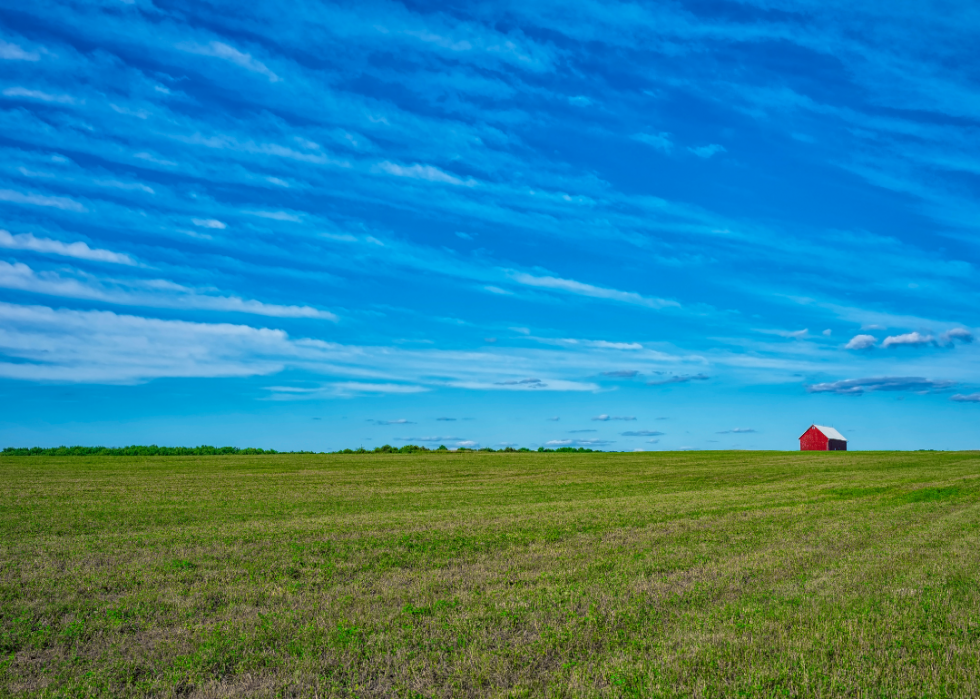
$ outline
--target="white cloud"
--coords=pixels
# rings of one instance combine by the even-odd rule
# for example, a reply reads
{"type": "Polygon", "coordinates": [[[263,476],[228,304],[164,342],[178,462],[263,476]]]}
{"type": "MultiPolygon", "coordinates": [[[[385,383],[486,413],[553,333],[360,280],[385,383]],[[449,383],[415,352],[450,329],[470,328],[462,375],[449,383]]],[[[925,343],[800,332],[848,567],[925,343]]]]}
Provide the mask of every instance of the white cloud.
{"type": "Polygon", "coordinates": [[[688,150],[695,155],[701,158],[707,159],[719,153],[727,152],[725,148],[718,144],[711,144],[697,147],[689,147],[688,150]]]}
{"type": "Polygon", "coordinates": [[[66,243],[52,239],[42,238],[36,238],[32,233],[22,234],[12,234],[0,228],[0,247],[11,249],[26,250],[43,253],[47,253],[80,259],[128,265],[136,265],[135,261],[127,255],[102,249],[93,249],[83,242],[66,243]]]}
{"type": "Polygon", "coordinates": [[[232,63],[249,71],[263,75],[273,82],[277,82],[281,79],[264,64],[247,53],[242,52],[227,44],[221,42],[213,41],[207,44],[179,44],[177,49],[190,53],[218,58],[232,63]]]}
{"type": "MultiPolygon", "coordinates": [[[[53,310],[42,306],[22,307],[7,305],[0,315],[0,356],[14,357],[18,367],[7,365],[0,375],[39,380],[110,382],[142,381],[164,376],[231,376],[274,373],[287,367],[330,378],[313,390],[269,391],[271,400],[329,400],[351,395],[419,392],[423,390],[454,390],[560,392],[599,392],[602,386],[576,377],[595,376],[612,367],[600,354],[611,350],[581,351],[539,348],[497,347],[478,350],[451,350],[422,347],[410,349],[396,346],[349,346],[308,338],[292,338],[280,330],[262,330],[243,325],[162,321],[110,312],[53,310]]],[[[71,297],[100,301],[105,294],[112,294],[111,302],[136,302],[177,311],[198,308],[203,304],[229,304],[229,299],[162,280],[102,279],[59,271],[55,274],[4,263],[0,276],[4,286],[60,293],[71,297]]],[[[661,362],[660,357],[648,357],[645,352],[629,354],[640,370],[649,371],[648,361],[661,362]]],[[[284,314],[281,307],[250,308],[268,316],[284,314]]],[[[305,390],[311,384],[297,384],[305,390]]]]}
{"type": "Polygon", "coordinates": [[[0,376],[17,379],[109,383],[132,383],[160,377],[220,377],[271,374],[285,367],[281,357],[295,354],[285,332],[224,323],[212,324],[152,319],[100,311],[76,311],[35,306],[21,306],[0,302],[0,351],[21,361],[0,361],[0,376]]]}
{"type": "Polygon", "coordinates": [[[633,139],[646,144],[665,153],[669,154],[672,150],[674,145],[671,134],[667,132],[661,132],[656,134],[639,133],[632,136],[633,139]]]}
{"type": "Polygon", "coordinates": [[[208,234],[190,230],[186,229],[177,229],[177,231],[185,235],[195,238],[205,240],[214,240],[213,236],[208,234]]]}
{"type": "Polygon", "coordinates": [[[20,60],[32,62],[37,62],[40,58],[39,53],[31,51],[26,51],[18,45],[10,43],[0,40],[0,59],[7,60],[20,60]]]}
{"type": "Polygon", "coordinates": [[[71,96],[63,94],[53,94],[31,89],[20,87],[12,87],[4,90],[3,95],[10,97],[20,97],[34,99],[50,103],[67,104],[72,104],[76,101],[71,96]]]}
{"type": "Polygon", "coordinates": [[[613,441],[597,439],[585,440],[561,439],[559,440],[550,440],[546,442],[545,446],[556,447],[572,446],[575,447],[592,447],[607,446],[613,444],[613,441]]]}
{"type": "Polygon", "coordinates": [[[288,222],[301,222],[302,220],[299,216],[283,211],[253,211],[245,211],[244,213],[263,218],[272,220],[288,222]]]}
{"type": "Polygon", "coordinates": [[[487,285],[482,288],[491,293],[499,295],[506,295],[513,296],[514,293],[496,286],[491,285],[487,285]]]}
{"type": "Polygon", "coordinates": [[[543,391],[597,391],[600,387],[594,383],[555,379],[542,380],[538,379],[510,379],[501,381],[457,380],[450,381],[446,385],[450,387],[483,390],[543,391]]]}
{"type": "Polygon", "coordinates": [[[334,313],[306,306],[285,306],[265,303],[233,296],[219,296],[202,294],[165,280],[136,280],[126,283],[117,281],[112,286],[93,280],[82,280],[72,277],[65,277],[53,272],[36,273],[32,268],[22,263],[8,263],[0,260],[0,288],[7,288],[60,297],[83,299],[121,305],[163,308],[181,308],[237,312],[274,317],[313,318],[338,320],[334,313]]]}
{"type": "Polygon", "coordinates": [[[980,393],[975,393],[973,394],[964,395],[962,394],[956,394],[950,397],[951,401],[959,402],[980,403],[980,393]]]}
{"type": "Polygon", "coordinates": [[[178,164],[174,161],[168,160],[152,154],[148,152],[136,152],[133,157],[151,163],[168,167],[174,167],[178,164]]]}
{"type": "Polygon", "coordinates": [[[657,298],[646,297],[636,293],[596,286],[572,280],[548,276],[537,277],[526,273],[510,271],[509,276],[514,282],[528,286],[550,289],[584,296],[611,300],[658,309],[668,307],[675,307],[679,306],[678,302],[657,298]]]}
{"type": "Polygon", "coordinates": [[[67,197],[47,196],[20,192],[12,190],[0,189],[0,201],[6,201],[16,203],[50,207],[68,211],[82,212],[86,211],[85,207],[79,203],[67,197]]]}
{"type": "Polygon", "coordinates": [[[600,340],[583,340],[571,338],[563,338],[556,341],[556,343],[568,346],[579,346],[602,349],[629,350],[642,350],[644,346],[639,343],[615,342],[600,340]]]}
{"type": "Polygon", "coordinates": [[[218,229],[224,229],[227,227],[225,223],[215,219],[200,219],[196,218],[192,219],[192,223],[197,226],[205,228],[218,229]]]}
{"type": "Polygon", "coordinates": [[[863,350],[873,347],[877,341],[874,336],[867,334],[859,334],[854,337],[845,345],[845,349],[854,350],[863,350]]]}
{"type": "Polygon", "coordinates": [[[888,376],[853,379],[849,379],[804,386],[809,393],[832,393],[840,395],[861,395],[866,392],[879,391],[908,391],[917,392],[922,394],[942,391],[953,387],[957,382],[949,380],[934,380],[921,377],[895,377],[888,376]]]}
{"type": "Polygon", "coordinates": [[[455,442],[461,440],[461,438],[456,436],[424,436],[420,437],[399,437],[395,439],[398,441],[402,441],[412,443],[416,443],[420,442],[427,443],[434,443],[455,442]]]}
{"type": "MultiPolygon", "coordinates": [[[[337,382],[330,385],[340,391],[351,393],[405,394],[419,393],[429,391],[427,387],[415,385],[392,383],[374,383],[349,381],[347,382],[337,382]]],[[[399,420],[388,424],[411,424],[407,421],[399,420]]]]}
{"type": "Polygon", "coordinates": [[[936,339],[931,335],[923,335],[916,331],[915,332],[907,333],[899,335],[886,337],[882,343],[882,347],[899,346],[905,345],[912,346],[919,346],[932,343],[936,339]]]}
{"type": "Polygon", "coordinates": [[[805,329],[792,331],[784,330],[758,330],[758,332],[787,338],[800,339],[807,337],[808,333],[808,329],[804,328],[805,329]]]}
{"type": "Polygon", "coordinates": [[[383,161],[376,166],[382,171],[400,177],[457,185],[465,185],[470,186],[475,183],[471,180],[465,181],[438,168],[430,165],[416,164],[405,166],[387,161],[383,161]]]}
{"type": "MultiPolygon", "coordinates": [[[[349,381],[342,381],[328,383],[314,388],[306,387],[270,386],[265,388],[273,393],[269,399],[277,401],[291,401],[318,400],[365,395],[398,394],[412,394],[430,391],[428,387],[412,384],[381,382],[349,381]]],[[[403,425],[416,423],[403,419],[385,421],[377,420],[369,421],[379,425],[403,425]]],[[[304,341],[297,341],[297,345],[302,345],[304,341]]]]}

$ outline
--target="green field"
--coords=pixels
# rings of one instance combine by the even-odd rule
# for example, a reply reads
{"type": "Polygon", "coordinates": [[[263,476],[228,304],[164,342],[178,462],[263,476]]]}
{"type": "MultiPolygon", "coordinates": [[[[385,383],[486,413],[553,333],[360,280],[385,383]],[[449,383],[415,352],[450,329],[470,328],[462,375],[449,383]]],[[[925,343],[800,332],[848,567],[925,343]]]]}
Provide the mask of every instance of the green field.
{"type": "Polygon", "coordinates": [[[690,452],[620,454],[546,454],[276,455],[197,457],[0,457],[0,694],[11,696],[412,696],[980,696],[980,453],[862,453],[690,452]]]}

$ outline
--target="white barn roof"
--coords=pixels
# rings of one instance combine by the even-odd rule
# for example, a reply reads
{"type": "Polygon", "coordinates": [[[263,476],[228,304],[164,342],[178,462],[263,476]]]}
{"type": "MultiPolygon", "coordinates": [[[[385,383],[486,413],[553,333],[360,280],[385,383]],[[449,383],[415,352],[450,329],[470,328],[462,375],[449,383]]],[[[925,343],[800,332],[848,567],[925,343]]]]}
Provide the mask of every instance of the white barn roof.
{"type": "Polygon", "coordinates": [[[815,427],[827,437],[830,439],[846,441],[848,440],[845,437],[833,427],[823,426],[814,424],[813,427],[815,427]]]}

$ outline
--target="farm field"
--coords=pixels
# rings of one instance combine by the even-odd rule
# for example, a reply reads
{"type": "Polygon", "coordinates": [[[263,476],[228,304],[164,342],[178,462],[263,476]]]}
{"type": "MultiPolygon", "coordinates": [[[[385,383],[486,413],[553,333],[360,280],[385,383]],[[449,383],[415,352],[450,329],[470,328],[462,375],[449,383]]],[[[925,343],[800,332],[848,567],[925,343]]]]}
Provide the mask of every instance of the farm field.
{"type": "Polygon", "coordinates": [[[788,452],[573,453],[432,453],[419,454],[174,457],[0,457],[0,695],[43,697],[401,696],[406,697],[525,696],[977,696],[980,692],[980,453],[788,452]]]}

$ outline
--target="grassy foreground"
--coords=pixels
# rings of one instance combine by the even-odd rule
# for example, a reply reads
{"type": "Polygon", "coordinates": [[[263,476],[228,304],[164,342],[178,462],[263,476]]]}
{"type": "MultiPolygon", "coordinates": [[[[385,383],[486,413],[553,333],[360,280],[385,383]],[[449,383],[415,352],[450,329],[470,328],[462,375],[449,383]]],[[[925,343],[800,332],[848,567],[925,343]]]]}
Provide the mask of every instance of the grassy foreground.
{"type": "Polygon", "coordinates": [[[980,453],[690,453],[548,454],[279,455],[196,457],[0,457],[0,694],[14,696],[427,696],[980,696],[980,453]]]}

